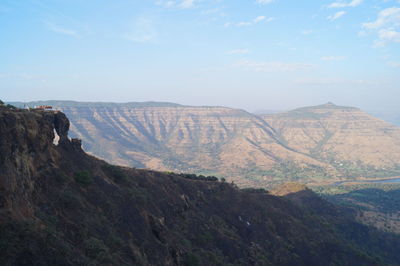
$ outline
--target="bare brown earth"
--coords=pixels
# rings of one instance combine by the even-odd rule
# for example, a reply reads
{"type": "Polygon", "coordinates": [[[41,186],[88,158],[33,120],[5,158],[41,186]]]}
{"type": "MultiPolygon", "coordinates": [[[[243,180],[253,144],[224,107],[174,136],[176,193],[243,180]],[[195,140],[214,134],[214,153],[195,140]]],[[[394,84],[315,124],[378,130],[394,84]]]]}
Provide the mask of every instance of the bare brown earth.
{"type": "Polygon", "coordinates": [[[299,181],[307,183],[326,183],[346,179],[391,177],[400,174],[400,128],[375,118],[356,108],[342,107],[331,104],[298,109],[287,113],[258,116],[242,110],[223,107],[196,107],[165,103],[131,103],[123,104],[101,103],[45,102],[65,112],[71,120],[71,134],[83,140],[85,150],[97,156],[116,164],[167,171],[185,172],[226,177],[241,186],[263,186],[286,181],[299,181]]]}

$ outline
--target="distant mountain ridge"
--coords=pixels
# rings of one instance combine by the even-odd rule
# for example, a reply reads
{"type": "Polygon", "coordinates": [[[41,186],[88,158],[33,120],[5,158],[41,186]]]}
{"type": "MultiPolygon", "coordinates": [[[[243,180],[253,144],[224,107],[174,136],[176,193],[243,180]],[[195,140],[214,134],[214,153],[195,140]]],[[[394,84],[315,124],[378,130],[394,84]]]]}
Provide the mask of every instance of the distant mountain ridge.
{"type": "Polygon", "coordinates": [[[60,109],[67,114],[71,122],[71,134],[84,140],[84,148],[93,154],[114,163],[161,170],[224,176],[242,186],[264,186],[282,182],[300,180],[307,183],[332,182],[336,180],[370,177],[387,177],[400,175],[400,128],[375,118],[354,107],[342,107],[330,103],[318,106],[301,108],[283,113],[264,115],[255,115],[242,110],[224,107],[197,107],[155,102],[118,104],[114,103],[90,103],[45,101],[32,103],[27,105],[48,104],[60,109]]]}

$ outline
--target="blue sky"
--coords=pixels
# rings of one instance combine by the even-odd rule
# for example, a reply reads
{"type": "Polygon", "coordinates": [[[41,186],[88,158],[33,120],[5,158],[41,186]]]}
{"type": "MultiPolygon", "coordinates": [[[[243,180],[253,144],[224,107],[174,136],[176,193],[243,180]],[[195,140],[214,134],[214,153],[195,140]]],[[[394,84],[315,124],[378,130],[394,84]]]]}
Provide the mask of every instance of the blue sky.
{"type": "Polygon", "coordinates": [[[0,98],[7,101],[25,101],[50,99],[92,101],[166,101],[194,105],[220,105],[242,108],[251,111],[262,109],[287,109],[332,101],[338,104],[355,106],[374,111],[400,112],[398,101],[400,94],[400,0],[357,0],[305,1],[272,0],[130,0],[0,0],[0,98]]]}

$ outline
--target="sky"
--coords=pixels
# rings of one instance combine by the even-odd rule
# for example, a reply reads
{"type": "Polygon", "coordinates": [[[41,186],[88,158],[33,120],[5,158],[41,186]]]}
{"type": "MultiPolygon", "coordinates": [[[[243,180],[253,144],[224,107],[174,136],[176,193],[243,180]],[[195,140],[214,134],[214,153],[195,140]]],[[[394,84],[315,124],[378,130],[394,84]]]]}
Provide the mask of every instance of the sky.
{"type": "Polygon", "coordinates": [[[7,0],[0,0],[0,99],[8,101],[61,100],[126,102],[137,101],[161,101],[192,105],[214,105],[241,108],[251,111],[260,110],[286,110],[298,107],[333,102],[339,105],[355,106],[372,111],[400,113],[399,101],[400,97],[400,0],[343,0],[315,1],[263,0],[7,0]]]}

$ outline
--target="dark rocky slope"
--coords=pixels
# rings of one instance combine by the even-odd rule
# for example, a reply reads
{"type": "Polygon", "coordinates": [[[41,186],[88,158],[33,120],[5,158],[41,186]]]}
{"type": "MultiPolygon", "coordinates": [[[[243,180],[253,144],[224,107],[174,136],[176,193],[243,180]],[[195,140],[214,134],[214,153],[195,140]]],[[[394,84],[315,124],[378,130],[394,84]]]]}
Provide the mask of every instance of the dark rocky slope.
{"type": "Polygon", "coordinates": [[[400,242],[396,236],[380,233],[354,222],[351,212],[338,209],[309,192],[294,191],[288,198],[273,196],[261,190],[241,190],[225,182],[188,179],[180,175],[112,166],[83,152],[78,141],[70,141],[67,135],[69,122],[63,113],[51,112],[14,110],[0,106],[0,265],[375,265],[394,264],[400,260],[397,250],[400,242]],[[53,144],[55,131],[60,138],[57,145],[53,144]]]}

